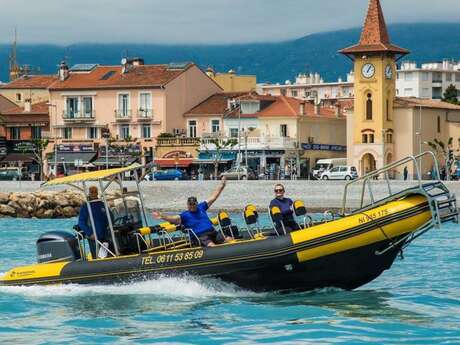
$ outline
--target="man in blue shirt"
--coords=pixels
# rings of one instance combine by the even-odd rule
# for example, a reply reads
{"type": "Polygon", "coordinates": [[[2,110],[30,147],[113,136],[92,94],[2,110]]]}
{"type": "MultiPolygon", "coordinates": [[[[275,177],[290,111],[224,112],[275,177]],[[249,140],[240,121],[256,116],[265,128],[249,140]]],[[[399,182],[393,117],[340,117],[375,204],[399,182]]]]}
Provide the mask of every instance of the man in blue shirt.
{"type": "Polygon", "coordinates": [[[219,197],[226,185],[226,178],[222,177],[222,182],[209,198],[205,201],[198,203],[197,198],[193,196],[189,197],[187,201],[187,211],[182,212],[180,215],[174,215],[172,216],[164,215],[157,211],[152,211],[152,216],[157,219],[161,219],[177,225],[182,225],[186,228],[193,230],[200,242],[201,246],[211,247],[229,240],[231,238],[223,238],[222,235],[215,230],[209,216],[207,215],[207,211],[217,199],[219,197]]]}
{"type": "MultiPolygon", "coordinates": [[[[98,200],[98,190],[96,186],[91,186],[89,189],[89,193],[88,197],[91,207],[92,214],[96,231],[97,240],[102,243],[108,240],[108,219],[104,203],[100,200],[98,200]]],[[[91,223],[87,203],[84,203],[80,209],[78,225],[83,231],[87,237],[91,253],[93,258],[97,258],[96,252],[96,248],[94,232],[91,223]]]]}
{"type": "MultiPolygon", "coordinates": [[[[285,191],[285,187],[281,184],[277,184],[274,190],[275,194],[275,198],[271,201],[269,206],[271,210],[272,207],[277,207],[280,209],[282,216],[282,222],[287,233],[295,230],[299,230],[299,227],[297,223],[294,218],[292,209],[293,203],[292,199],[284,197],[285,191]]],[[[279,234],[284,234],[281,222],[275,223],[276,229],[279,234]]]]}

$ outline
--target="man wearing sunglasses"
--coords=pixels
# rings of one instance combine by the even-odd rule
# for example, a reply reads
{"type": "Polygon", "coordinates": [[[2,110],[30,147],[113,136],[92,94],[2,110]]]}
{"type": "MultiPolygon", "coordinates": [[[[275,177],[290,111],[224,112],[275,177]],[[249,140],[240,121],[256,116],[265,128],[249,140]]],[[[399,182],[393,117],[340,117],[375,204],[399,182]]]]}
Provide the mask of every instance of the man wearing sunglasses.
{"type": "MultiPolygon", "coordinates": [[[[294,218],[292,209],[293,203],[292,199],[285,197],[285,187],[281,184],[277,184],[274,189],[275,194],[275,198],[270,202],[270,209],[273,207],[277,207],[280,209],[282,216],[282,222],[287,233],[300,229],[297,223],[294,218]]],[[[278,233],[280,234],[284,233],[282,224],[278,221],[275,225],[278,233]]]]}
{"type": "Polygon", "coordinates": [[[178,215],[164,215],[157,211],[152,211],[152,216],[157,219],[161,219],[177,225],[183,225],[185,228],[192,229],[199,239],[201,246],[211,247],[223,243],[232,238],[223,238],[222,235],[215,230],[211,221],[206,211],[207,211],[218,198],[226,186],[226,177],[222,177],[222,182],[207,200],[199,203],[196,197],[190,196],[187,200],[187,210],[178,215]]]}

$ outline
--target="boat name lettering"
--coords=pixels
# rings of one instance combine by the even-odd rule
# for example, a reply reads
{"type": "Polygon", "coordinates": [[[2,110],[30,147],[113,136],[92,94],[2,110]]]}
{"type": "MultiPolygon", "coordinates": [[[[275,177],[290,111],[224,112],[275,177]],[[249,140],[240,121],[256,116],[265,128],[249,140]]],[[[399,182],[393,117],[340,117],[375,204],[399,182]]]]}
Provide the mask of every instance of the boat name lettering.
{"type": "Polygon", "coordinates": [[[187,261],[198,259],[202,258],[204,253],[202,249],[198,250],[192,251],[165,254],[159,255],[155,257],[153,256],[144,257],[142,260],[142,264],[147,265],[160,264],[187,261]]]}
{"type": "Polygon", "coordinates": [[[359,218],[358,220],[359,224],[363,224],[388,215],[389,213],[388,209],[384,209],[370,213],[366,213],[366,215],[359,218]]]}

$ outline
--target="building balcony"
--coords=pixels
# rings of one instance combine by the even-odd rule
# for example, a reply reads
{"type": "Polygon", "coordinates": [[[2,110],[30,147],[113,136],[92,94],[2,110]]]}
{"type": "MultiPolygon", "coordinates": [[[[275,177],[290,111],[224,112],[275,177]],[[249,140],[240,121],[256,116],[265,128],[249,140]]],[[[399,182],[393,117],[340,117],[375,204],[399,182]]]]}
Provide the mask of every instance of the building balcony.
{"type": "Polygon", "coordinates": [[[159,137],[161,138],[157,138],[157,146],[173,146],[171,147],[180,146],[199,146],[201,141],[200,138],[191,138],[185,137],[187,138],[179,137],[167,137],[163,138],[159,137]]]}
{"type": "MultiPolygon", "coordinates": [[[[235,147],[239,146],[244,148],[246,146],[250,149],[257,150],[274,149],[283,150],[298,149],[298,144],[296,138],[284,137],[243,137],[243,135],[240,139],[236,138],[219,138],[219,142],[223,143],[231,139],[234,139],[236,144],[235,147]]],[[[212,149],[214,142],[215,138],[203,138],[201,141],[202,147],[205,149],[212,149]]]]}
{"type": "Polygon", "coordinates": [[[132,118],[132,111],[129,109],[120,109],[114,111],[116,121],[130,121],[132,118]]]}
{"type": "Polygon", "coordinates": [[[91,122],[95,121],[95,111],[78,111],[78,112],[66,110],[64,111],[63,112],[63,120],[66,122],[91,122]]]}
{"type": "Polygon", "coordinates": [[[151,109],[138,109],[137,112],[136,116],[137,120],[142,121],[149,121],[153,119],[153,110],[151,109]]]}

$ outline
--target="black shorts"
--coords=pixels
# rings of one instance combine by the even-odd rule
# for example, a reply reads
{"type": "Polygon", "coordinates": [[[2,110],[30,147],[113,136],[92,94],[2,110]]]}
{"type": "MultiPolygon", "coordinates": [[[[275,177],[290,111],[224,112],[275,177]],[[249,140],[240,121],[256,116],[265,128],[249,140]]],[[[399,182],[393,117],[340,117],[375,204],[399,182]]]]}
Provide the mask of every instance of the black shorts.
{"type": "Polygon", "coordinates": [[[201,246],[205,247],[209,245],[211,243],[217,244],[221,244],[225,242],[225,240],[222,235],[218,232],[214,230],[211,230],[198,235],[198,237],[201,246]]]}

